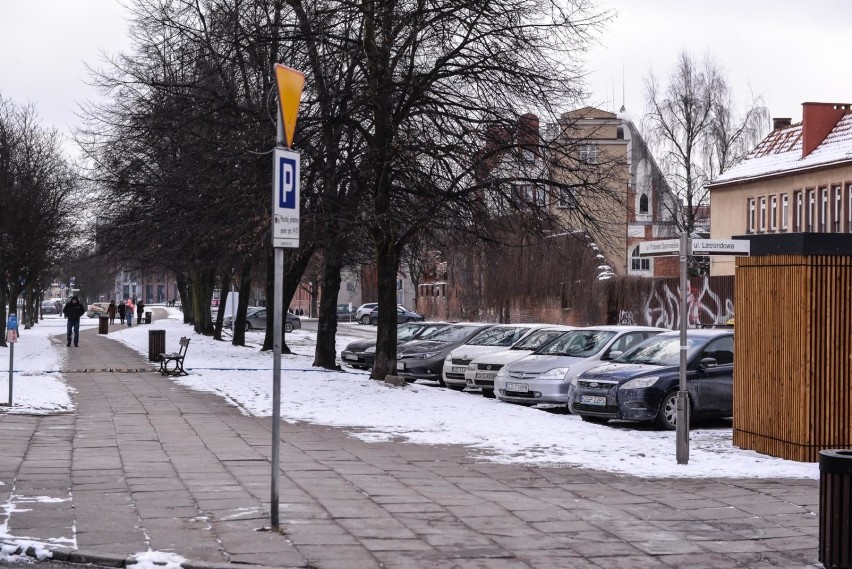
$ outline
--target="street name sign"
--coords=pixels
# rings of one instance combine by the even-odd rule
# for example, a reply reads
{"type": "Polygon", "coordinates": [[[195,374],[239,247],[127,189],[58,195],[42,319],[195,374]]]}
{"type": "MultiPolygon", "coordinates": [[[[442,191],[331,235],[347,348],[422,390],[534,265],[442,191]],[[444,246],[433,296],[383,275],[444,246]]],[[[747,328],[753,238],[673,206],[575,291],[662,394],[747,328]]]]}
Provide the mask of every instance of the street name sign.
{"type": "Polygon", "coordinates": [[[300,181],[300,154],[280,148],[276,148],[274,152],[273,196],[273,215],[272,232],[273,248],[299,248],[300,211],[300,199],[299,195],[300,181]]]}
{"type": "Polygon", "coordinates": [[[669,239],[667,240],[662,240],[643,242],[639,244],[639,256],[661,256],[678,255],[680,251],[680,239],[669,239]]]}
{"type": "Polygon", "coordinates": [[[750,241],[746,240],[725,240],[703,239],[692,239],[692,244],[691,251],[692,255],[709,256],[715,256],[719,255],[730,256],[750,256],[750,241]]]}

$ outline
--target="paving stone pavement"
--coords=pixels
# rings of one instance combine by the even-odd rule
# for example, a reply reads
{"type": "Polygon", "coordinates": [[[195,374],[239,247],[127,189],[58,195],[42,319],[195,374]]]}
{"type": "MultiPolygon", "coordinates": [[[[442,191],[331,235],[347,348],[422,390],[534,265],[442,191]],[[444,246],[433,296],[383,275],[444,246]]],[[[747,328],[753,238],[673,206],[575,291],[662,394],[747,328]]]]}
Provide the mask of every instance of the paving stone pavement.
{"type": "MultiPolygon", "coordinates": [[[[75,391],[76,412],[50,416],[0,414],[0,505],[0,527],[6,534],[85,552],[93,560],[118,566],[137,551],[173,551],[191,560],[185,567],[215,567],[228,563],[280,568],[297,567],[332,569],[475,569],[817,567],[818,481],[806,480],[728,479],[644,479],[583,469],[491,464],[461,446],[361,442],[340,429],[301,423],[282,423],[280,505],[282,534],[269,531],[271,420],[246,416],[217,396],[191,391],[153,372],[106,372],[67,373],[64,378],[75,391]]],[[[144,369],[150,365],[137,353],[91,330],[82,333],[80,348],[65,348],[63,337],[56,337],[56,346],[65,352],[64,369],[144,369]]]]}

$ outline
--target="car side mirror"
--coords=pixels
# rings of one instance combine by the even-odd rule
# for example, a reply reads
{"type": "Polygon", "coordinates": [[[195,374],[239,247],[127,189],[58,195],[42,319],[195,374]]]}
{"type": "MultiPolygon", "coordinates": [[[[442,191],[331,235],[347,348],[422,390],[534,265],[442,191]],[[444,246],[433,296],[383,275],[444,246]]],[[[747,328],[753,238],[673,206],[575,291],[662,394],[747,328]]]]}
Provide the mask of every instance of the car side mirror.
{"type": "Polygon", "coordinates": [[[710,357],[705,357],[700,360],[699,365],[700,368],[703,369],[717,366],[718,364],[717,359],[710,357]]]}
{"type": "Polygon", "coordinates": [[[623,354],[624,352],[622,351],[617,350],[613,351],[610,351],[607,355],[605,359],[613,359],[623,354]]]}

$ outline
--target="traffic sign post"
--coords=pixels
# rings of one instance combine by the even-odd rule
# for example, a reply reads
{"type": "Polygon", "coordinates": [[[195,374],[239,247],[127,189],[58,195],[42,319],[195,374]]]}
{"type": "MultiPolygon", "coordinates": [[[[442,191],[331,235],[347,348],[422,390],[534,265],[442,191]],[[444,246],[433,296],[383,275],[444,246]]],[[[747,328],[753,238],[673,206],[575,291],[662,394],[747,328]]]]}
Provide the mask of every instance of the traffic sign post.
{"type": "Polygon", "coordinates": [[[686,232],[682,232],[680,238],[639,243],[639,256],[646,257],[678,255],[680,259],[680,298],[679,307],[680,353],[679,386],[676,406],[676,459],[678,464],[688,464],[689,456],[689,434],[690,408],[686,377],[688,348],[687,341],[687,319],[688,309],[687,300],[689,292],[687,269],[690,256],[748,256],[750,252],[750,240],[732,240],[690,239],[686,232]]]}
{"type": "Polygon", "coordinates": [[[273,391],[271,464],[272,468],[271,487],[271,524],[274,529],[279,529],[280,417],[281,362],[283,327],[283,292],[284,248],[299,248],[300,208],[300,155],[291,151],[299,105],[305,79],[304,74],[299,71],[276,63],[273,68],[279,99],[279,110],[277,123],[276,144],[273,154],[272,223],[272,242],[274,255],[273,318],[273,391]]]}
{"type": "Polygon", "coordinates": [[[9,356],[8,397],[8,406],[13,406],[13,380],[14,358],[14,349],[18,336],[18,320],[16,314],[13,313],[8,316],[6,327],[6,340],[9,346],[9,356]]]}

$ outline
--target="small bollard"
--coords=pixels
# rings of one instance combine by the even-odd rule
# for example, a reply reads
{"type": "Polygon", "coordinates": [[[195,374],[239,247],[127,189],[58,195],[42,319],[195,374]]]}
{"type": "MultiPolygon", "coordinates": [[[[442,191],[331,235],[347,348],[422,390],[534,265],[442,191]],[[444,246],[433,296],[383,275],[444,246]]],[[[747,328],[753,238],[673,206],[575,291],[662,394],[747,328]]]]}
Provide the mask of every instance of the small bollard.
{"type": "Polygon", "coordinates": [[[818,560],[824,564],[826,569],[852,569],[852,525],[849,520],[852,513],[852,450],[833,449],[820,451],[819,464],[820,478],[819,549],[818,560]]]}

